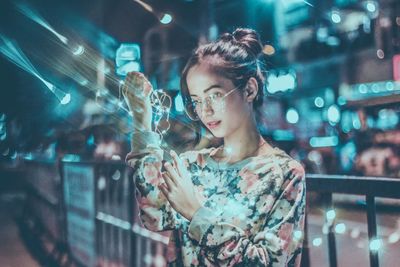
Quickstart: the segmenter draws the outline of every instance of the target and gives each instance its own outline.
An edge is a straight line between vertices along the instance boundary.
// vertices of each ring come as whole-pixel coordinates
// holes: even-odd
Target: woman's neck
[[[222,150],[217,153],[217,157],[224,161],[231,163],[237,162],[246,158],[253,156],[255,156],[262,147],[269,146],[262,137],[257,129],[255,119],[248,119],[246,124],[236,130],[229,135],[224,137],[224,145]]]

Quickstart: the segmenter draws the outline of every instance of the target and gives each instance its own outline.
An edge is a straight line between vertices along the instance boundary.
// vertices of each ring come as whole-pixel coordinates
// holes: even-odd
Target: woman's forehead
[[[227,78],[217,74],[208,64],[199,64],[194,66],[190,69],[186,78],[189,91],[190,95],[195,95],[199,96],[203,95],[207,93],[208,89],[218,88],[224,90],[229,90],[234,84]]]

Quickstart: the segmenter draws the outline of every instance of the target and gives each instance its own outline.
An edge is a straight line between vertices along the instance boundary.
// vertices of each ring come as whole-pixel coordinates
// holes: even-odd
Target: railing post
[[[308,238],[308,217],[307,206],[306,208],[304,226],[304,236],[302,253],[301,262],[301,267],[309,267],[310,265],[309,245]]]
[[[335,234],[333,230],[334,224],[333,222],[329,222],[327,219],[326,222],[328,225],[328,232],[327,236],[328,242],[329,264],[330,267],[337,267],[337,256],[336,247]],[[332,201],[332,193],[327,193],[323,195],[324,201],[324,205],[327,210],[333,208]]]
[[[377,238],[377,234],[376,215],[376,211],[375,198],[372,196],[366,195],[367,211],[368,232],[369,245],[373,239]],[[379,261],[378,250],[376,251],[371,250],[368,245],[369,250],[370,266],[373,267],[379,267]]]
[[[128,174],[128,179],[129,189],[128,193],[129,197],[128,206],[128,220],[130,223],[131,229],[128,231],[129,235],[129,244],[130,242],[129,251],[129,267],[134,267],[139,266],[137,262],[138,255],[137,254],[137,241],[138,243],[137,237],[134,232],[133,228],[135,225],[135,216],[136,208],[135,187],[135,181],[134,183],[135,176],[135,172],[129,169]]]

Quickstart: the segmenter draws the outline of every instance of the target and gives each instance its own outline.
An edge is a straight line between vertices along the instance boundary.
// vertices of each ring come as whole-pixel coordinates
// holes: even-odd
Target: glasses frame
[[[187,116],[193,121],[199,121],[200,119],[200,118],[199,114],[195,111],[195,108],[193,108],[193,113],[195,113],[197,117],[198,118],[192,118],[192,116],[188,110],[187,106],[186,104],[184,109]],[[221,100],[225,101],[225,98],[229,96],[229,95],[241,87],[235,87],[226,93],[222,96]],[[203,109],[203,104],[204,102],[208,105],[210,105],[209,101],[206,100],[209,99],[211,95],[210,95],[206,97],[205,96],[205,101],[201,101],[200,100],[201,110],[202,113]],[[191,98],[189,100],[191,103]]]

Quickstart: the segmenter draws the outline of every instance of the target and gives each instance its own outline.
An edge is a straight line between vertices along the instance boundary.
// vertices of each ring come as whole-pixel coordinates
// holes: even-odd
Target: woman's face
[[[231,80],[221,76],[212,71],[208,64],[203,63],[194,66],[190,69],[186,77],[189,93],[192,99],[197,105],[197,113],[200,119],[212,133],[215,137],[222,138],[230,134],[242,126],[243,126],[243,121],[248,118],[251,106],[245,99],[241,88],[235,88],[235,87]],[[210,103],[210,99],[215,99],[214,103]]]

